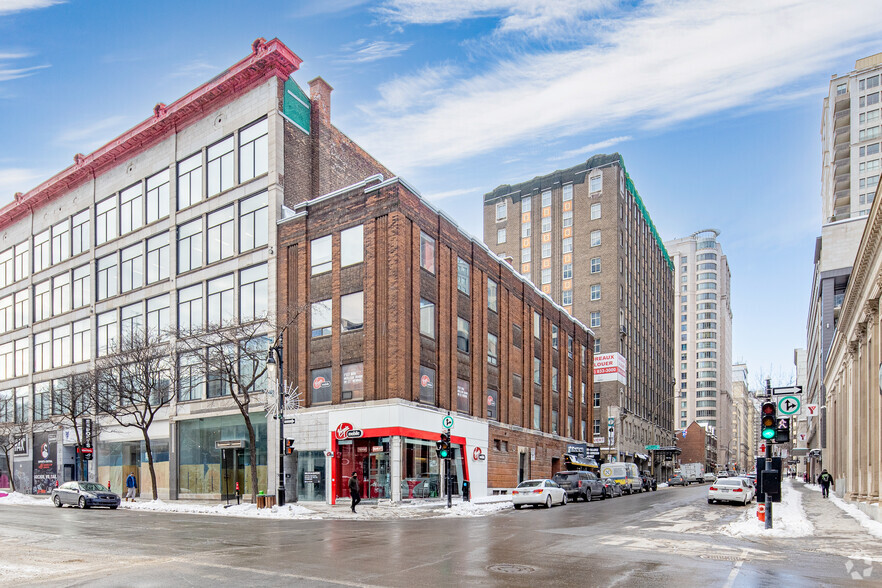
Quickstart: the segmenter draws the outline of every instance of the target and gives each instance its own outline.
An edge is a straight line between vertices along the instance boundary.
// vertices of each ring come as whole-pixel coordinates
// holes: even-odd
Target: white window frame
[[[267,117],[247,125],[239,130],[239,182],[242,183],[267,173],[269,157],[268,146],[268,122]]]

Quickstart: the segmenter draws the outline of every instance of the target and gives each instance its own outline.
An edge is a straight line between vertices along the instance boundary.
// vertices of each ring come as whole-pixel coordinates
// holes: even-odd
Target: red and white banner
[[[623,384],[627,384],[627,361],[620,353],[607,353],[605,354],[598,354],[594,356],[594,383],[600,382],[617,381]]]

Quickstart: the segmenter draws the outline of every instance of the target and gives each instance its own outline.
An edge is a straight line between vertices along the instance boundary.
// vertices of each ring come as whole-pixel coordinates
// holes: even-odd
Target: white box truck
[[[681,473],[687,483],[703,483],[704,479],[705,467],[703,463],[687,463],[680,466]]]

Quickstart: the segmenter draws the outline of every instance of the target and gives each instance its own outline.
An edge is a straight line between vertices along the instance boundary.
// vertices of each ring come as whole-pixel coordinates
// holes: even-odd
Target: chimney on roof
[[[321,122],[326,124],[330,124],[330,96],[333,89],[327,82],[320,77],[317,77],[309,82],[310,92],[310,99],[312,107],[317,114]]]

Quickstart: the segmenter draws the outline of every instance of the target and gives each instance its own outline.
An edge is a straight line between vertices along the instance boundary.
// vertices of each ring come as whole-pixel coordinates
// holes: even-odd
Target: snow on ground
[[[37,497],[17,492],[10,493],[2,492],[0,495],[0,506],[5,505],[18,505],[22,504],[31,505],[39,505],[50,506],[51,502],[45,497]]]
[[[756,507],[748,507],[739,519],[720,529],[723,533],[736,537],[766,537],[789,538],[809,536],[814,535],[814,526],[807,517],[802,505],[802,498],[801,493],[795,490],[790,480],[784,480],[782,484],[782,502],[773,504],[773,529],[765,530],[765,523],[759,520],[756,515]]]
[[[657,488],[665,488],[669,487],[669,484],[667,483],[659,483],[658,485],[657,483]]]
[[[220,516],[277,519],[302,518],[315,518],[316,512],[300,505],[294,504],[264,509],[257,509],[256,505],[248,503],[238,505],[233,504],[228,508],[223,504],[212,504],[177,502],[165,502],[161,500],[149,501],[123,502],[119,508],[137,511],[143,511]]]
[[[877,538],[882,538],[882,523],[873,519],[859,509],[858,507],[843,500],[831,492],[829,498],[833,503],[847,514],[853,518],[865,528],[872,535]]]

